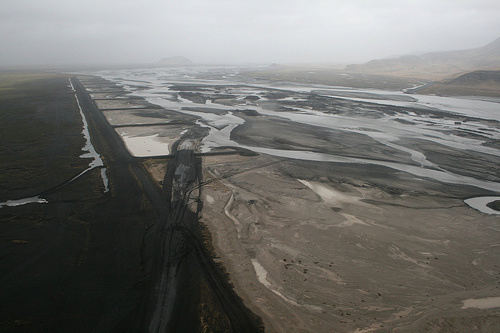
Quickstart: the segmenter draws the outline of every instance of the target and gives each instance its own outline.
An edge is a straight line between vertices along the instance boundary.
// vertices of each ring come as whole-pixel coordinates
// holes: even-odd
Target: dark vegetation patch
[[[414,122],[399,118],[395,118],[397,119],[394,119],[394,121],[404,124],[409,125],[415,125],[415,123]]]
[[[206,103],[207,98],[203,95],[199,93],[187,92],[180,92],[179,95],[180,96],[183,98],[187,99],[195,103],[204,104]]]
[[[239,110],[236,112],[234,113],[241,113],[247,116],[258,116],[261,114],[258,111],[249,109],[245,109],[247,110]]]
[[[146,284],[141,265],[141,247],[146,226],[157,219],[144,193],[127,167],[117,163],[114,155],[105,145],[99,144],[95,148],[105,157],[111,191],[105,194],[99,169],[94,169],[66,186],[45,196],[49,203],[0,208],[0,309],[0,332],[43,332],[140,331],[138,315]],[[65,180],[87,167],[89,161],[79,158],[84,143],[81,118],[72,92],[68,86],[68,77],[36,73],[30,79],[25,73],[7,83],[3,76],[0,91],[0,134],[2,138],[0,172],[2,200],[36,194]],[[94,143],[100,143],[99,132],[92,132]]]
[[[256,95],[249,95],[244,98],[245,100],[254,101],[260,100],[260,97]]]
[[[268,92],[264,94],[263,93],[262,97],[273,100],[276,99],[282,99],[290,96],[290,94],[286,92]]]
[[[204,85],[184,85],[180,84],[178,85],[170,85],[169,88],[170,90],[181,91],[206,91],[211,89],[212,88],[208,88]]]
[[[500,71],[496,70],[479,70],[475,71],[463,74],[458,77],[447,82],[447,84],[468,85],[488,82],[492,82],[500,84]]]
[[[500,71],[496,70],[479,70],[466,73],[452,79],[444,80],[422,88],[418,93],[428,94],[432,94],[448,96],[458,95],[465,96],[483,96],[500,97]]]

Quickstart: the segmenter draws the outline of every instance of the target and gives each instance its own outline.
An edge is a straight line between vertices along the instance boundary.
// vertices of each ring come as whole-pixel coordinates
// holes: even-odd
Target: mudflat
[[[463,311],[463,301],[472,298],[480,298],[498,294],[495,275],[498,256],[496,249],[498,217],[483,215],[464,205],[458,194],[459,186],[439,189],[423,179],[401,176],[396,178],[388,177],[384,168],[342,166],[319,162],[293,161],[267,157],[241,158],[207,157],[204,161],[207,180],[221,174],[227,177],[204,188],[203,220],[212,232],[215,244],[236,288],[264,319],[271,331],[374,331],[392,330],[409,332],[446,326],[465,333],[473,325],[489,332],[498,325],[497,309]]]
[[[500,131],[492,103],[480,100],[472,107],[467,100],[410,96],[386,90],[352,89],[260,80],[232,69],[177,69],[171,83],[150,84],[149,73],[119,71],[99,74],[114,84],[127,85],[127,95],[160,106],[169,114],[194,118],[194,133],[203,133],[196,140],[202,167],[203,180],[199,199],[203,204],[200,219],[210,232],[216,260],[225,267],[230,281],[248,308],[261,317],[267,330],[273,332],[345,332],[450,330],[467,332],[474,328],[486,332],[496,330],[500,324],[497,307],[464,307],[468,300],[497,297],[498,215],[482,213],[463,202],[466,198],[498,195],[500,190],[498,168],[500,157],[497,144]],[[169,163],[167,155],[164,159],[149,159],[144,162],[161,186],[161,173]],[[150,129],[140,127],[137,137],[151,135]],[[192,134],[185,132],[180,137],[188,140]],[[89,79],[89,91],[95,90]]]

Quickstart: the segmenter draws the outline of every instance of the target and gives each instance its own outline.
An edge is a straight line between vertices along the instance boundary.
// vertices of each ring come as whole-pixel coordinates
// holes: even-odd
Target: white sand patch
[[[488,309],[500,307],[500,297],[486,297],[488,298],[476,299],[469,299],[462,301],[464,305],[463,304],[462,309],[473,308],[484,309]]]
[[[209,204],[214,204],[215,202],[214,198],[212,196],[208,195],[206,195],[206,199]]]
[[[450,240],[446,239],[432,239],[424,238],[412,235],[412,238],[419,241],[433,244],[437,244],[449,246]],[[435,253],[435,255],[446,255],[448,254],[442,253]]]
[[[339,213],[343,216],[347,219],[347,220],[341,223],[340,226],[352,226],[356,224],[368,226],[369,224],[366,223],[352,215],[345,213]]]
[[[263,266],[255,259],[250,259],[253,265],[257,275],[259,282],[261,283],[266,287],[289,303],[295,306],[300,306],[305,308],[313,312],[320,312],[324,310],[321,307],[308,304],[300,304],[295,300],[291,298],[286,296],[279,291],[273,288],[271,284],[267,279],[267,272]]]
[[[231,210],[235,201],[235,193],[233,189],[233,193],[224,207],[224,211],[225,215],[231,219],[236,227],[237,233],[238,238],[241,238],[241,232],[243,228],[243,227],[239,220],[231,214]],[[235,187],[230,186],[233,188]]]
[[[308,187],[318,195],[324,202],[332,204],[354,204],[358,203],[363,205],[365,203],[360,202],[360,197],[347,194],[343,193],[332,188],[326,185],[314,182],[310,182],[305,180],[300,180],[299,178],[299,182]]]
[[[399,249],[397,246],[393,245],[388,248],[390,252],[389,256],[394,259],[407,261],[419,266],[427,268],[428,266],[410,257]]]
[[[311,189],[314,192],[326,203],[332,204],[337,206],[341,206],[345,204],[349,204],[368,205],[360,201],[362,197],[347,194],[336,190],[326,185],[318,183],[299,179],[300,182]],[[369,226],[367,223],[359,219],[355,216],[350,214],[344,213],[340,213],[346,220],[342,222],[339,226],[352,226],[356,224],[360,225]]]
[[[271,287],[271,283],[267,280],[267,272],[263,266],[255,259],[251,259],[251,261],[253,265],[257,275],[259,282],[263,284],[265,286],[269,288]]]
[[[159,140],[159,136],[158,134],[147,136],[130,136],[123,132],[120,134],[126,145],[128,149],[133,156],[140,157],[155,156],[168,155],[170,152],[168,143],[163,142]]]

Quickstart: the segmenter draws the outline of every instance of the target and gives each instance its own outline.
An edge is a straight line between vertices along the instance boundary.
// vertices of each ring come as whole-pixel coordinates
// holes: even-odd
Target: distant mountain
[[[194,64],[193,62],[185,57],[181,56],[174,56],[172,57],[167,57],[160,60],[159,64],[163,66],[174,66],[178,67],[189,66],[193,66]]]
[[[500,69],[500,37],[488,45],[478,48],[466,50],[427,53],[420,55],[409,55],[386,59],[380,59],[372,60],[364,64],[354,64],[346,66],[346,71],[359,73],[382,74],[388,74],[408,76],[431,79],[442,78],[454,74],[462,72],[483,69]]]
[[[456,95],[467,96],[479,96],[500,97],[500,70],[479,70],[467,73],[466,73],[453,78],[440,81],[429,84],[418,90],[417,93],[426,94],[432,94],[444,96],[452,96]]]
[[[465,86],[480,84],[500,84],[500,70],[495,71],[491,70],[479,70],[475,71],[461,75],[454,79],[448,81],[447,84],[462,85],[467,85]]]

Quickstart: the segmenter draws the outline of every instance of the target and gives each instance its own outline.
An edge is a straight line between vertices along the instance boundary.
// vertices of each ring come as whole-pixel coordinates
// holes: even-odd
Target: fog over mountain
[[[170,1],[108,0],[66,1],[50,0],[3,0],[0,10],[0,26],[2,33],[0,37],[0,66],[88,64],[97,63],[156,63],[162,58],[182,55],[196,63],[284,63],[307,62],[350,63],[362,62],[395,54],[407,54],[415,50],[434,51],[469,49],[480,47],[498,38],[500,30],[500,2],[493,0],[459,1],[443,0],[399,1],[394,0],[374,1],[285,0],[267,1],[221,0],[217,1],[203,0]]]
[[[174,57],[169,57],[163,58],[160,60],[159,65],[164,66],[191,66],[195,64],[190,60],[182,56],[172,56]]]
[[[431,75],[448,75],[466,71],[482,69],[500,69],[500,37],[496,40],[482,47],[473,49],[426,53],[421,55],[407,55],[393,58],[379,59],[372,60],[363,64],[351,64],[346,67],[347,71],[367,73],[409,75],[417,77],[425,77]]]

